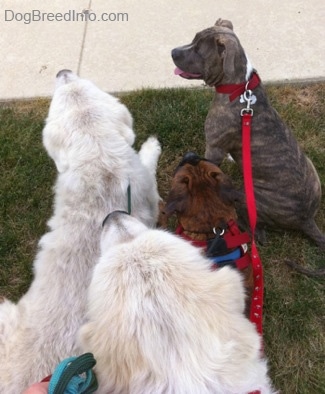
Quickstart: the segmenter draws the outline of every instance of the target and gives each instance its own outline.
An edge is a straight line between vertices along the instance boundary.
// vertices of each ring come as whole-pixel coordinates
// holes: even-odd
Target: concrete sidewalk
[[[185,81],[173,74],[174,67],[170,54],[171,48],[191,42],[196,32],[213,25],[219,17],[232,21],[236,32],[251,61],[264,82],[315,80],[325,80],[325,2],[321,0],[300,1],[296,0],[276,0],[269,2],[254,0],[247,2],[240,0],[207,0],[199,2],[195,0],[177,2],[169,0],[141,1],[113,0],[109,2],[102,0],[1,0],[0,5],[0,71],[0,99],[26,98],[52,95],[55,74],[61,69],[68,68],[93,81],[100,87],[109,92],[122,92],[146,87],[157,88],[183,86],[200,86],[200,81]],[[82,21],[82,12],[88,13],[88,22]]]

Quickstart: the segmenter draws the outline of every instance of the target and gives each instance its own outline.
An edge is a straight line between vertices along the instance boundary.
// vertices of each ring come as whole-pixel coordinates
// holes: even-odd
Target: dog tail
[[[161,152],[161,147],[159,142],[157,138],[153,136],[151,136],[143,143],[139,152],[139,156],[142,163],[149,171],[153,176],[156,176],[157,165]]]
[[[304,267],[295,262],[286,259],[285,262],[287,265],[296,271],[300,273],[309,277],[324,277],[325,275],[325,268],[321,268],[316,270],[312,270]]]

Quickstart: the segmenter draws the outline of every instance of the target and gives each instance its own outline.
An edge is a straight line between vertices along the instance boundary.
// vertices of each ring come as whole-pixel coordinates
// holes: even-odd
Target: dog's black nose
[[[129,215],[129,213],[125,211],[121,210],[116,210],[111,212],[105,217],[104,221],[103,219],[102,227],[104,227],[108,220],[109,219],[120,214],[125,214]]]
[[[203,159],[195,153],[193,152],[187,152],[183,157],[180,163],[179,163],[178,167],[181,167],[185,165],[185,164],[189,164],[193,166],[195,166]]]
[[[190,152],[192,151],[185,153],[183,157],[183,160],[189,160],[200,159],[200,157],[194,152]]]
[[[174,61],[176,59],[179,57],[179,52],[180,52],[178,48],[174,48],[171,52],[171,55]]]
[[[72,71],[68,69],[63,69],[61,70],[57,73],[56,78],[57,78],[63,75],[68,73],[72,73]]]

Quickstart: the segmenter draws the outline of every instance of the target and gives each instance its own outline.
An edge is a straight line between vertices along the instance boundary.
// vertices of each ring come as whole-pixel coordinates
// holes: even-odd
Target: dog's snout
[[[59,88],[60,86],[68,84],[77,80],[78,80],[79,77],[70,70],[68,69],[62,69],[57,73],[55,83],[56,88]]]
[[[194,152],[190,152],[192,151],[188,152],[183,156],[183,160],[197,160],[201,158]]]
[[[56,78],[59,78],[67,75],[68,74],[72,73],[72,71],[67,69],[62,69],[64,70],[60,70],[56,75]]]
[[[179,48],[175,48],[171,51],[171,55],[173,59],[173,60],[177,60],[180,56],[180,50]]]
[[[189,164],[193,166],[196,166],[202,160],[204,160],[194,152],[192,152],[190,151],[185,154],[182,159],[178,166],[178,168],[184,166],[185,164]]]
[[[174,48],[171,52],[172,59],[175,61],[179,61],[183,59],[190,50],[192,50],[193,46],[192,44],[187,44],[189,45],[186,45]]]
[[[129,213],[123,210],[116,210],[111,212],[105,217],[104,221],[103,219],[102,227],[104,227],[106,223],[107,225],[108,220],[118,216],[121,214],[124,214],[129,215]]]
[[[70,73],[72,73],[72,71],[68,69],[63,69],[61,70],[57,73],[56,78],[58,78],[62,76],[64,76]]]

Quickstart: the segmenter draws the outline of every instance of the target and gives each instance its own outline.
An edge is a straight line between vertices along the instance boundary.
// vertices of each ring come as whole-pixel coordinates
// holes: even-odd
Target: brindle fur
[[[164,212],[167,219],[174,214],[177,216],[178,223],[184,228],[184,232],[194,240],[204,241],[214,237],[213,228],[221,228],[232,219],[236,221],[237,217],[236,211],[234,203],[237,197],[237,192],[233,186],[229,177],[223,173],[221,169],[213,163],[196,155],[195,153],[189,152],[184,157],[176,169],[173,178],[171,188],[167,197]],[[252,267],[250,266],[241,271],[244,274],[247,297],[246,308],[247,316],[250,308],[250,303],[253,287],[253,278]]]
[[[257,236],[263,240],[263,227],[267,225],[277,228],[301,230],[308,236],[315,241],[318,246],[325,250],[325,237],[318,228],[314,219],[321,201],[321,184],[316,171],[311,161],[305,156],[292,133],[269,102],[264,88],[261,83],[253,92],[258,101],[252,106],[254,113],[252,124],[251,144],[254,185],[258,215],[258,229]],[[245,53],[237,37],[233,31],[232,22],[219,19],[214,27],[206,29],[196,34],[192,44],[176,48],[172,52],[173,61],[179,68],[188,73],[201,74],[195,78],[202,79],[210,86],[241,83],[246,80],[247,60]],[[229,101],[228,95],[216,93],[205,123],[206,150],[205,157],[220,166],[226,152],[230,154],[242,169],[241,109],[245,107],[237,97],[233,102]],[[240,218],[245,216],[244,212],[238,211]]]

